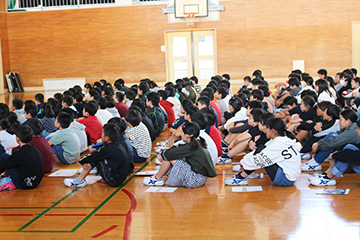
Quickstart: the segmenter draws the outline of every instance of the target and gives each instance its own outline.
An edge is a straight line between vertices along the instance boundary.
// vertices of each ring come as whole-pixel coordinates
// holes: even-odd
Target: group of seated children
[[[82,87],[76,86],[45,101],[42,94],[36,94],[35,101],[14,99],[12,113],[5,104],[0,104],[0,169],[9,173],[17,188],[31,188],[40,183],[44,173],[52,171],[55,156],[63,164],[81,163],[83,169],[77,178],[64,180],[65,185],[71,187],[83,187],[87,185],[85,178],[91,172],[97,171],[109,186],[119,186],[133,170],[134,163],[143,163],[150,157],[152,144],[160,134],[169,128],[169,136],[166,141],[158,142],[155,151],[160,153],[154,163],[161,164],[157,174],[143,179],[145,185],[167,185],[193,188],[202,186],[208,177],[216,177],[215,165],[231,163],[234,156],[246,153],[238,165],[232,167],[238,174],[224,180],[226,185],[247,185],[248,177],[257,169],[264,168],[272,183],[278,186],[292,186],[302,171],[322,170],[321,163],[329,159],[331,166],[325,173],[309,178],[310,184],[318,186],[337,184],[334,177],[339,177],[350,165],[360,175],[358,157],[360,144],[359,115],[359,98],[360,80],[355,69],[347,69],[337,74],[335,80],[328,75],[326,69],[319,69],[319,80],[314,81],[309,74],[294,69],[287,81],[276,85],[272,94],[260,70],[255,70],[252,77],[244,77],[244,86],[233,94],[229,74],[213,76],[203,90],[196,77],[179,79],[175,83],[167,82],[163,91],[151,79],[144,79],[128,88],[122,79],[117,79],[113,85],[103,80]],[[23,172],[30,160],[35,162],[29,171]],[[80,154],[87,150],[91,153],[80,160]],[[32,155],[24,161],[20,160],[23,154]],[[311,159],[302,164],[301,159]]]

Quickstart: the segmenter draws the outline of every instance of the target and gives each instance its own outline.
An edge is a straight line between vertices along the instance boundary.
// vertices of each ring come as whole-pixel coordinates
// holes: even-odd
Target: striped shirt
[[[136,150],[139,157],[147,158],[150,157],[151,153],[152,143],[150,135],[148,130],[146,126],[141,122],[138,126],[131,128],[128,129],[127,132],[129,136],[130,141],[132,145]]]

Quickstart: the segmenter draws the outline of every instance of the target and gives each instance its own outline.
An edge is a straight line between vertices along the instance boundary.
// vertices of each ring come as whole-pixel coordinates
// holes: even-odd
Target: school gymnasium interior
[[[129,86],[147,77],[157,82],[160,86],[179,77],[197,75],[202,85],[206,85],[212,75],[230,73],[232,87],[236,90],[242,86],[242,78],[261,68],[266,79],[272,84],[285,80],[292,69],[301,69],[315,76],[318,69],[326,68],[331,75],[350,67],[360,68],[360,2],[356,0],[279,0],[275,1],[261,0],[189,0],[185,1],[98,0],[91,1],[77,0],[0,0],[0,75],[4,78],[0,83],[0,101],[9,105],[14,98],[31,99],[39,92],[48,97],[55,92],[60,92],[76,84],[92,83],[102,78],[112,82],[121,76]],[[359,177],[354,173],[344,174],[335,186],[326,189],[350,189],[349,195],[316,195],[319,188],[310,186],[308,180],[309,174],[303,172],[293,187],[272,186],[268,177],[249,180],[249,186],[262,186],[261,192],[232,192],[232,187],[224,186],[224,178],[233,175],[231,164],[216,165],[217,178],[207,179],[205,186],[196,189],[178,188],[174,193],[149,193],[142,182],[143,177],[135,176],[137,172],[154,170],[156,153],[152,153],[146,163],[136,164],[134,171],[120,187],[112,188],[101,180],[84,188],[69,188],[63,185],[63,177],[46,177],[35,190],[0,191],[0,232],[3,239],[253,239],[360,239]],[[25,91],[21,93],[8,93],[8,86],[4,76],[10,72],[19,72]],[[80,168],[80,164],[66,166],[57,163],[54,170]],[[164,131],[156,141],[166,140],[170,134]],[[243,156],[236,156],[234,161],[239,162]]]

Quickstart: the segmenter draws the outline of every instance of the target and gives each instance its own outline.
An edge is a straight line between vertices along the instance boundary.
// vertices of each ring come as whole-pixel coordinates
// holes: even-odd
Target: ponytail
[[[183,132],[191,137],[190,143],[190,149],[191,151],[196,150],[199,146],[197,139],[198,138],[200,133],[200,129],[199,125],[195,122],[188,122],[184,124],[183,124],[182,128]],[[200,144],[203,145],[205,141],[200,137]]]
[[[274,129],[278,134],[280,136],[285,136],[291,139],[296,139],[296,137],[293,133],[289,132],[286,128],[286,125],[284,121],[280,118],[275,118],[270,120],[269,119],[268,126],[270,129]]]

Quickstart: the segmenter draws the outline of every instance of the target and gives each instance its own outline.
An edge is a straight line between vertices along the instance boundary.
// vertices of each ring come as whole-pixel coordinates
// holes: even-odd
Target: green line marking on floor
[[[67,198],[79,189],[80,188],[76,188],[64,197],[58,201],[53,204],[53,205],[49,207],[44,211],[41,213],[36,217],[20,228],[19,227],[18,232],[21,232],[27,227],[37,220],[52,209],[57,205],[61,203],[61,202]]]
[[[79,228],[88,220],[102,207],[113,197],[129,182],[134,178],[135,174],[141,171],[159,154],[157,154],[154,156],[147,162],[137,171],[125,182],[119,187],[109,196],[101,203],[100,203],[98,207],[96,208],[83,219],[79,224],[74,227],[71,231],[74,232]]]
[[[55,207],[78,190],[79,188],[74,189],[74,190],[62,198],[58,201],[53,203],[50,207],[0,207],[0,209],[47,209],[39,214],[33,219],[17,230],[0,230],[0,232],[5,233],[5,232],[10,233],[22,232],[25,233],[73,233],[92,217],[98,210],[102,207],[113,197],[129,182],[134,178],[135,174],[143,170],[149,163],[153,161],[158,154],[156,154],[148,161],[137,171],[127,180],[119,187],[99,205],[96,207]],[[52,209],[95,209],[91,213],[87,215],[84,219],[71,230],[69,231],[56,231],[48,230],[44,231],[40,230],[23,230],[29,226]]]

